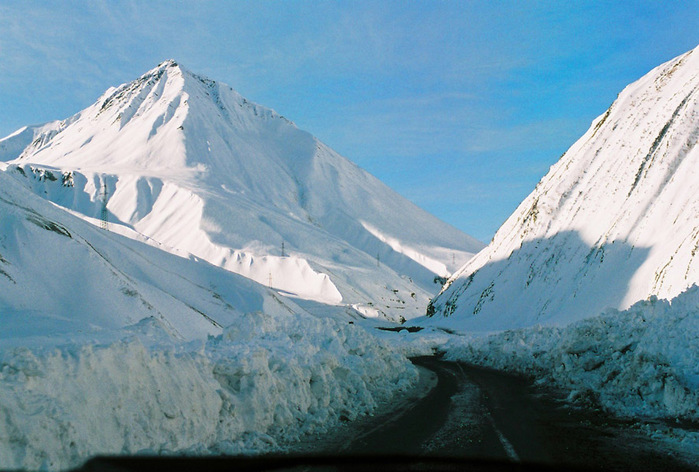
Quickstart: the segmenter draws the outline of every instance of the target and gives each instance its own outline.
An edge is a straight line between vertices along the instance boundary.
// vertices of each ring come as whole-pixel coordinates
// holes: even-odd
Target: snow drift
[[[699,280],[699,179],[697,175],[699,168],[699,47],[656,68],[621,92],[615,102],[561,158],[498,231],[490,245],[455,273],[429,307],[428,314],[434,316],[428,323],[460,330],[488,331],[537,325],[560,325],[596,315],[607,307],[623,309],[649,297],[672,298]]]

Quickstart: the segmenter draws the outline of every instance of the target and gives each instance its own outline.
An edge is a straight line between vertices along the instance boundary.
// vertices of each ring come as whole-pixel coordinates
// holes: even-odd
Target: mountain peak
[[[20,147],[23,151],[19,159],[40,159],[43,164],[67,166],[79,169],[99,168],[103,172],[126,169],[153,174],[168,168],[168,173],[181,172],[192,175],[207,169],[216,174],[217,170],[216,157],[230,152],[230,138],[238,136],[237,141],[250,141],[244,136],[261,127],[275,130],[287,126],[296,129],[292,123],[270,109],[250,102],[227,85],[193,73],[171,58],[161,63],[135,80],[107,90],[93,105],[70,118],[56,123],[49,129],[31,130],[26,132]],[[2,146],[10,151],[0,153],[4,160],[12,160],[9,156],[15,150],[6,143]],[[78,121],[69,141],[63,130]],[[226,164],[220,158],[217,164]],[[33,139],[28,147],[27,139]]]
[[[176,60],[172,59],[167,59],[159,64],[158,67],[176,67],[178,66],[178,62]]]
[[[37,170],[37,193],[92,219],[102,214],[100,189],[109,187],[109,223],[138,233],[182,253],[193,254],[212,263],[297,296],[327,303],[372,303],[370,312],[393,309],[404,317],[421,315],[434,286],[434,275],[445,276],[483,245],[413,205],[364,171],[269,108],[252,103],[226,85],[192,73],[173,60],[165,61],[130,83],[109,90],[90,107],[50,128],[18,134],[24,140],[17,146],[0,148],[0,157],[23,148],[20,157],[7,159],[29,177]],[[40,188],[41,169],[64,173],[70,188]],[[380,287],[374,280],[386,281]]]
[[[168,71],[175,73],[191,73],[189,70],[174,59],[168,59],[161,62],[155,67],[141,76],[141,77],[161,74]]]

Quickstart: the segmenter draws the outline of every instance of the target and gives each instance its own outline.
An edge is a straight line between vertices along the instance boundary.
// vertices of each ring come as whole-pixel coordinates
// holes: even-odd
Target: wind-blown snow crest
[[[695,49],[656,68],[621,92],[607,112],[594,121],[588,132],[568,150],[498,231],[490,245],[455,273],[431,306],[428,314],[436,315],[428,322],[456,329],[488,331],[542,324],[559,325],[595,315],[608,307],[623,309],[650,296],[672,298],[699,280],[699,164],[699,49]]]

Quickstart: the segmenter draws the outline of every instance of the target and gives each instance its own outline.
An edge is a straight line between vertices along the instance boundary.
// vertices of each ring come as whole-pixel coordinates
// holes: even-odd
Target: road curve
[[[367,424],[340,448],[344,453],[366,455],[410,455],[471,458],[551,465],[574,464],[579,467],[612,470],[699,470],[673,457],[670,452],[661,450],[645,436],[632,431],[628,422],[609,418],[600,413],[574,409],[538,391],[525,379],[461,363],[444,361],[434,357],[413,358],[415,364],[436,373],[438,380],[436,385],[426,396],[388,417],[379,417]]]

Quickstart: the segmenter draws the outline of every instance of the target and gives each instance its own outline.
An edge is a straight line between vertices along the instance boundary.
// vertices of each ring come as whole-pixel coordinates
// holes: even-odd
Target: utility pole
[[[380,267],[380,256],[378,252],[376,256],[377,266]]]
[[[108,196],[108,190],[107,186],[106,181],[104,181],[102,187],[101,203],[102,203],[100,218],[101,220],[100,228],[108,231],[108,212],[107,208]]]
[[[285,244],[283,240],[282,239],[281,250],[281,257],[286,257],[285,250]]]

